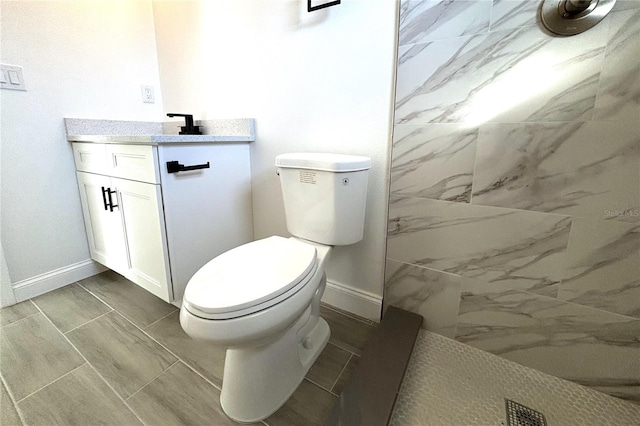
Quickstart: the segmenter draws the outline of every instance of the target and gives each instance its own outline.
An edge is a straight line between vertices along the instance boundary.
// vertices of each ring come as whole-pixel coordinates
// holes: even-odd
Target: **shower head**
[[[578,34],[587,30],[594,26],[599,22],[610,12],[614,5],[616,0],[544,0],[540,10],[542,22],[547,29],[553,33],[566,36]]]

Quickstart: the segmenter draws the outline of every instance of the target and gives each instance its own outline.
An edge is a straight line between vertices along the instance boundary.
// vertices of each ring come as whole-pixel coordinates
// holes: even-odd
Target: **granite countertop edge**
[[[68,135],[67,140],[71,142],[106,143],[114,143],[121,144],[125,143],[150,145],[167,144],[202,143],[243,142],[254,142],[256,138],[251,136],[225,135]]]
[[[256,141],[255,120],[251,118],[229,119],[219,119],[196,121],[203,131],[202,135],[182,135],[178,133],[180,122],[150,122],[92,119],[64,118],[66,139],[70,142],[107,143],[152,145],[171,144],[218,143],[248,143]]]

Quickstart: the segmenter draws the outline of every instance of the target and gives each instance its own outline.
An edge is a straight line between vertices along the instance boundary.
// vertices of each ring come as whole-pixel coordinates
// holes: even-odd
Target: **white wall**
[[[373,161],[369,184],[367,221],[364,240],[355,246],[337,248],[327,271],[330,282],[350,286],[359,297],[373,296],[368,300],[379,303],[382,295],[387,204],[389,149],[395,46],[396,4],[394,0],[349,0],[338,6],[307,14],[305,0],[229,0],[201,2],[153,1],[160,71],[165,111],[193,112],[199,118],[234,117],[255,117],[257,121],[257,141],[252,147],[252,167],[255,239],[275,234],[287,235],[279,185],[274,166],[274,158],[279,152],[314,151],[369,155]],[[372,316],[378,315],[360,311],[362,315]]]
[[[1,26],[1,63],[23,66],[28,92],[1,90],[2,173],[1,236],[8,269],[14,283],[36,283],[41,278],[51,281],[56,276],[90,264],[75,175],[71,149],[64,136],[63,117],[70,117],[160,121],[162,112],[152,7],[150,1],[56,1],[52,2],[18,1],[2,1]],[[142,104],[140,94],[140,84],[155,85],[156,104]]]
[[[337,249],[329,270],[329,280],[352,287],[357,295],[379,302],[382,293],[388,158],[396,12],[395,0],[351,0],[336,7],[310,14],[304,10],[305,0],[177,2],[157,2],[143,1],[3,1],[1,19],[1,63],[23,66],[28,92],[1,91],[1,234],[8,270],[14,284],[36,283],[90,264],[70,148],[64,138],[63,117],[139,120],[163,120],[162,92],[165,96],[164,111],[191,111],[199,118],[257,117],[258,139],[252,150],[256,239],[273,234],[287,235],[278,181],[272,164],[277,153],[295,151],[327,151],[368,155],[373,158],[365,240],[354,246]],[[143,104],[140,100],[140,84],[152,84],[156,90],[156,104]]]
[[[11,280],[6,263],[4,252],[0,241],[0,307],[8,306],[16,303],[16,299],[11,285]]]

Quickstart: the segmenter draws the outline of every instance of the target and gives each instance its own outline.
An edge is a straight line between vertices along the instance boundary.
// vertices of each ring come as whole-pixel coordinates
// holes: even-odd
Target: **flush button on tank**
[[[343,178],[342,182],[344,186],[348,185],[349,183],[349,178]]]

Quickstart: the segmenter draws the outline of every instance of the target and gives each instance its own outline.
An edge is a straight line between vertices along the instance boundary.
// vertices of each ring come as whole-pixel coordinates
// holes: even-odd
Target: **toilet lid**
[[[196,272],[186,286],[184,297],[187,303],[200,311],[210,314],[227,313],[247,308],[275,298],[300,283],[314,267],[316,262],[316,247],[294,239],[273,236],[268,238],[255,241],[233,249],[213,259]]]

